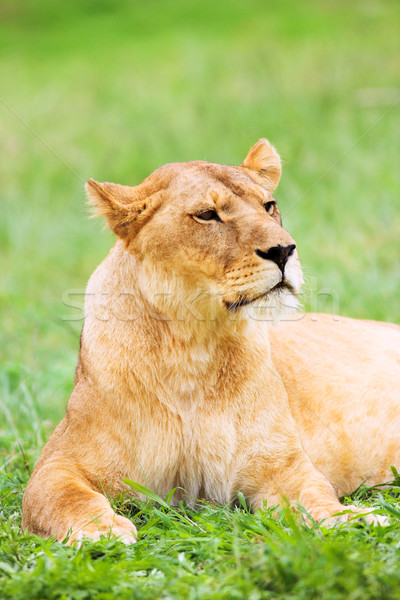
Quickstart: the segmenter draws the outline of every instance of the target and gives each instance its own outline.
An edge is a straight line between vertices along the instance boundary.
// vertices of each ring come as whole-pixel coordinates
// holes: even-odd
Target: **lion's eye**
[[[215,210],[210,209],[203,212],[194,216],[194,219],[201,222],[202,221],[209,221],[214,220],[221,221],[220,217],[219,216]]]
[[[269,214],[273,214],[274,210],[275,205],[276,207],[276,202],[274,201],[270,201],[264,204],[265,211],[266,210]]]

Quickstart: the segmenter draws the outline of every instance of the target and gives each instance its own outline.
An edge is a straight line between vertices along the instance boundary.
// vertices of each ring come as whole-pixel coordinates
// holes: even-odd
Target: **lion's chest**
[[[238,437],[233,419],[227,414],[214,415],[197,409],[192,405],[174,415],[170,414],[159,423],[155,429],[153,421],[145,435],[140,458],[146,485],[162,496],[166,496],[173,488],[180,488],[175,495],[175,501],[184,498],[186,502],[194,504],[197,498],[214,499],[220,503],[226,503],[231,499],[235,486],[235,475],[237,471],[238,451]],[[142,481],[142,474],[138,472],[137,477]]]
[[[186,361],[186,369],[160,369],[164,375],[153,382],[153,395],[144,403],[139,405],[140,415],[137,419],[137,430],[143,444],[136,440],[140,448],[142,471],[145,475],[145,485],[165,496],[174,488],[181,488],[186,499],[192,498],[194,503],[196,498],[214,499],[221,503],[229,502],[238,490],[246,467],[246,462],[254,447],[262,448],[266,429],[257,407],[260,397],[257,393],[254,377],[250,378],[240,364],[224,361],[225,368],[209,372],[204,368],[204,375],[201,379]],[[246,406],[246,399],[251,400],[251,411],[243,409],[242,403]],[[199,362],[202,355],[197,355]]]
[[[184,489],[193,500],[197,498],[214,499],[221,503],[226,503],[231,499],[236,464],[238,440],[237,432],[230,416],[226,414],[214,415],[194,410],[185,415],[181,416],[181,428],[182,434],[180,459],[177,466],[177,477],[178,485]]]

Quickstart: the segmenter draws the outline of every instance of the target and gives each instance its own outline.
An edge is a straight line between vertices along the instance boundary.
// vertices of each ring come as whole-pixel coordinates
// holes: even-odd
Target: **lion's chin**
[[[240,318],[251,319],[258,321],[268,321],[275,323],[296,311],[300,305],[297,297],[297,293],[291,285],[287,282],[280,282],[270,290],[263,294],[253,298],[249,298],[244,296],[233,302],[225,301],[225,305],[229,312],[236,315]]]

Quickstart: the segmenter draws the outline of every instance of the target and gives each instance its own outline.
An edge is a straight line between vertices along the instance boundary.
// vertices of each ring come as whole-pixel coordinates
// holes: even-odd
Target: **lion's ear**
[[[281,174],[281,163],[280,158],[274,147],[263,137],[251,148],[241,166],[241,167],[252,172],[249,174],[255,181],[272,192],[277,186],[279,182]]]
[[[142,189],[140,185],[133,187],[110,183],[100,183],[90,178],[85,187],[87,194],[91,203],[95,209],[95,214],[105,216],[109,227],[120,237],[124,239],[135,235],[143,224],[148,220],[158,207],[159,203],[158,193],[148,196],[145,189]]]

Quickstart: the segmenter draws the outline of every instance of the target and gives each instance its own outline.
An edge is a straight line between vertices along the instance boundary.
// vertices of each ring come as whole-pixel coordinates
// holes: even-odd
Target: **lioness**
[[[270,320],[294,305],[303,280],[294,240],[283,228],[273,192],[282,174],[279,156],[267,140],[261,139],[250,151],[239,168],[200,161],[164,165],[135,187],[88,181],[87,193],[97,212],[104,215],[118,239],[110,253],[93,274],[87,287],[86,314],[74,387],[65,416],[48,441],[29,482],[23,500],[23,527],[42,536],[52,536],[71,544],[83,537],[95,538],[111,533],[129,544],[137,539],[134,523],[113,511],[106,496],[114,497],[130,489],[123,480],[128,477],[164,495],[176,487],[175,499],[211,498],[228,504],[240,490],[255,508],[279,504],[281,497],[303,506],[316,521],[332,519],[345,508],[337,500],[365,481],[374,484],[390,479],[389,465],[400,467],[400,328],[394,325],[341,318],[337,321],[325,315],[303,316],[270,328]],[[369,514],[366,520],[383,523],[383,517]]]

